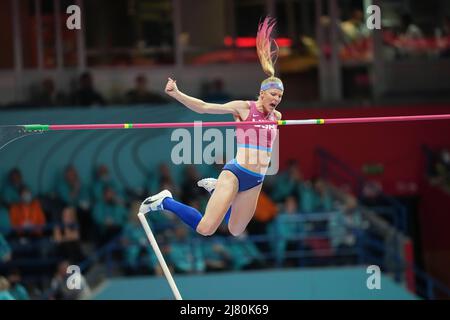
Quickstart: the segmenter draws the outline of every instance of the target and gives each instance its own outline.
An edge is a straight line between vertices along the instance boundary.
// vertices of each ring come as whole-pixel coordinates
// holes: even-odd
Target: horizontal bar
[[[40,131],[81,130],[116,129],[136,129],[159,128],[166,128],[199,127],[214,127],[266,125],[302,125],[325,124],[343,124],[393,122],[406,121],[433,120],[450,120],[450,114],[442,114],[438,115],[425,115],[403,116],[375,117],[347,118],[317,119],[295,120],[261,121],[254,122],[252,121],[234,122],[204,122],[200,121],[190,122],[168,123],[138,123],[134,124],[130,123],[116,124],[76,124],[54,125],[39,125],[37,124],[24,126],[26,131]]]

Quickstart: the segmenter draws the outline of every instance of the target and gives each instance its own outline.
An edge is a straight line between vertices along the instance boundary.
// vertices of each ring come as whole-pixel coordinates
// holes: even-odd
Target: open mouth
[[[270,106],[271,108],[275,108],[276,106],[276,104],[275,103],[271,103]]]

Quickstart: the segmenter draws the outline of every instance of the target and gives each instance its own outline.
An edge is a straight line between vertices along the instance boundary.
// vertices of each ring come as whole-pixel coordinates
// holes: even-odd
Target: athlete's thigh
[[[229,222],[229,229],[235,228],[244,230],[247,225],[253,217],[257,204],[258,198],[263,184],[257,186],[245,191],[238,193],[234,200],[232,204],[232,210]]]
[[[207,223],[218,227],[222,221],[225,215],[232,203],[238,193],[238,180],[236,176],[231,172],[227,170],[223,170],[219,176],[216,185],[216,187],[209,200],[206,208],[202,223]]]

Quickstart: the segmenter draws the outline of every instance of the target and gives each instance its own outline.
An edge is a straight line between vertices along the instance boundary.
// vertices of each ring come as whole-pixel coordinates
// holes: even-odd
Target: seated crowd
[[[147,274],[161,275],[162,271],[137,217],[138,208],[143,197],[163,189],[170,189],[174,196],[204,212],[209,196],[207,192],[196,185],[201,176],[195,166],[186,166],[182,176],[183,181],[176,183],[169,166],[161,163],[144,188],[145,194],[138,196],[120,188],[112,178],[107,166],[101,165],[94,169],[92,183],[88,184],[81,180],[74,165],[67,166],[53,191],[45,194],[34,194],[18,168],[11,169],[1,188],[0,209],[0,274],[4,289],[15,299],[41,297],[48,291],[47,298],[80,298],[72,292],[66,292],[60,284],[70,275],[64,272],[69,265],[85,265],[84,274],[93,266],[93,262],[108,265],[113,262],[114,274],[124,275]],[[172,272],[185,274],[278,267],[296,267],[305,265],[337,264],[336,256],[352,249],[356,241],[353,230],[361,226],[362,218],[356,197],[348,190],[336,187],[320,177],[304,181],[297,161],[291,161],[285,170],[274,176],[267,177],[259,199],[254,218],[243,235],[232,238],[224,222],[214,237],[200,237],[183,225],[171,213],[151,214],[147,217]],[[218,175],[221,166],[211,166],[209,174],[212,178]],[[354,257],[351,253],[345,263],[353,263]],[[87,282],[83,292],[90,291]]]

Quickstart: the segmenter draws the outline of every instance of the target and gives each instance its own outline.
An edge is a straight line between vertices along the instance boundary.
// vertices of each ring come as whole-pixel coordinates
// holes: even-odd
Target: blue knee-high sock
[[[170,197],[166,197],[162,202],[164,209],[172,212],[178,216],[182,221],[188,225],[195,231],[202,217],[201,213],[196,209],[192,207],[179,202]]]
[[[224,219],[225,219],[225,220],[228,225],[230,217],[232,208],[231,205],[227,212]]]

